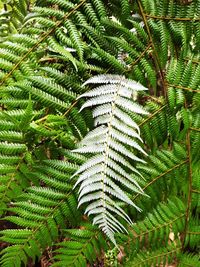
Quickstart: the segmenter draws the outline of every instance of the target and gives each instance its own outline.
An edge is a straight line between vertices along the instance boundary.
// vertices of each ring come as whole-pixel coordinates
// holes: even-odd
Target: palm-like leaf
[[[94,154],[79,169],[74,175],[79,177],[75,185],[80,184],[79,195],[79,205],[87,202],[86,214],[94,214],[93,223],[98,225],[115,244],[114,232],[125,231],[123,224],[116,219],[115,215],[119,216],[130,223],[131,220],[116,202],[121,201],[140,210],[132,201],[121,187],[123,186],[143,195],[143,192],[137,181],[132,178],[131,172],[135,173],[139,176],[141,176],[140,172],[126,160],[127,157],[135,161],[140,161],[144,162],[143,158],[146,153],[143,149],[141,143],[141,139],[138,125],[130,116],[125,113],[126,110],[143,115],[149,114],[144,108],[132,100],[132,96],[138,91],[147,90],[143,86],[120,75],[106,75],[100,75],[87,80],[84,85],[93,83],[98,84],[107,84],[101,85],[80,96],[89,98],[82,107],[81,110],[87,107],[95,107],[94,112],[95,121],[97,126],[93,131],[89,132],[81,142],[75,151],[81,153],[89,153]],[[104,111],[97,114],[96,109]],[[135,156],[139,153],[144,156]],[[126,119],[123,121],[123,114]]]

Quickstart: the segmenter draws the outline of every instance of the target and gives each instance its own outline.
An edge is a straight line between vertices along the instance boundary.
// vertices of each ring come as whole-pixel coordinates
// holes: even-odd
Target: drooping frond
[[[128,159],[135,161],[144,161],[138,153],[145,155],[147,154],[142,148],[140,135],[138,126],[131,117],[126,115],[126,110],[139,114],[144,115],[148,114],[144,108],[132,100],[132,95],[138,91],[147,89],[134,81],[125,79],[122,75],[100,75],[87,80],[85,84],[99,83],[107,85],[101,85],[80,96],[89,98],[82,107],[81,110],[87,107],[94,107],[95,121],[96,128],[87,135],[81,142],[75,151],[79,153],[87,153],[94,154],[79,169],[73,176],[79,176],[75,186],[80,185],[79,192],[79,206],[87,202],[86,214],[90,215],[94,215],[93,223],[98,225],[115,244],[114,233],[125,230],[123,224],[115,218],[115,214],[119,216],[129,223],[132,221],[114,200],[121,201],[133,206],[137,209],[140,210],[131,200],[122,188],[125,186],[128,190],[142,194],[143,192],[137,181],[132,178],[131,171],[141,178],[140,172],[133,165],[129,163]],[[96,114],[97,109],[104,111]]]

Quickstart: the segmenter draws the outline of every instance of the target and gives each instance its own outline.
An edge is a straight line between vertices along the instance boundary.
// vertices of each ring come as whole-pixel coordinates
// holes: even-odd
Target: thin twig
[[[71,110],[78,102],[78,99],[74,101],[67,110],[62,116],[65,117]]]
[[[187,234],[196,235],[200,235],[200,232],[196,232],[188,231]]]
[[[200,64],[200,61],[188,58],[183,59],[186,61],[190,61],[195,64]]]

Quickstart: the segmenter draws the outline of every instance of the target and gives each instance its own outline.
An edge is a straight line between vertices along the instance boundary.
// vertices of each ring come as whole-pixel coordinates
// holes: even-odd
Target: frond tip
[[[125,192],[130,191],[137,193],[144,194],[138,182],[133,178],[132,174],[136,175],[140,178],[142,176],[138,170],[133,166],[133,161],[146,163],[139,155],[147,155],[141,145],[142,141],[140,134],[139,127],[130,114],[135,113],[142,115],[148,114],[147,111],[133,100],[133,96],[137,91],[146,90],[142,85],[119,75],[100,75],[87,80],[84,85],[92,83],[102,84],[81,96],[89,98],[82,107],[81,110],[87,107],[94,107],[93,112],[96,128],[87,134],[81,142],[75,152],[82,153],[89,153],[94,154],[79,169],[73,176],[79,176],[75,186],[80,185],[79,192],[79,206],[85,203],[88,203],[85,213],[89,215],[93,215],[93,223],[99,226],[115,245],[116,244],[114,236],[115,232],[123,232],[127,230],[122,223],[116,218],[116,214],[128,223],[132,222],[125,212],[116,201],[119,201],[133,206],[140,211],[140,208],[135,205]]]

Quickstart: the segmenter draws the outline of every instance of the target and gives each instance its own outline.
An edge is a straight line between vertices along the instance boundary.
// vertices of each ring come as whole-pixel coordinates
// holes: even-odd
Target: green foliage
[[[0,209],[2,228],[0,240],[2,249],[0,263],[1,267],[28,266],[31,261],[37,265],[41,259],[45,259],[52,266],[146,266],[165,266],[174,262],[179,266],[199,266],[200,235],[199,222],[200,200],[199,168],[200,158],[199,150],[200,142],[200,59],[199,55],[200,41],[200,1],[139,0],[135,1],[121,0],[46,0],[28,1],[7,0],[0,2],[0,188]]]
[[[56,244],[59,248],[55,250],[56,255],[54,256],[55,262],[51,266],[87,266],[87,261],[91,264],[97,261],[97,258],[101,256],[101,249],[107,250],[108,247],[102,234],[99,230],[92,226],[87,224],[83,225],[78,229],[71,229],[64,231],[65,234],[68,240]]]
[[[29,1],[25,0],[19,1],[21,0],[1,0],[0,3],[0,7],[1,11],[0,16],[0,42],[4,40],[10,34],[14,32],[18,32],[20,29],[23,23],[24,17],[27,15],[29,7]]]

